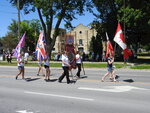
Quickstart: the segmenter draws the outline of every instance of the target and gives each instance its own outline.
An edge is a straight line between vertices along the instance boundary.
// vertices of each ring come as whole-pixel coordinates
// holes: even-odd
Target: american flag
[[[25,32],[18,44],[15,49],[13,53],[13,57],[14,56],[18,59],[20,54],[22,53],[20,53],[21,51],[21,50],[24,46],[25,42],[25,38],[26,32]]]
[[[41,60],[40,61],[46,58],[46,52],[45,47],[46,43],[45,39],[44,34],[42,31],[39,36],[39,37],[36,48],[36,53],[35,51],[37,59],[37,60]]]

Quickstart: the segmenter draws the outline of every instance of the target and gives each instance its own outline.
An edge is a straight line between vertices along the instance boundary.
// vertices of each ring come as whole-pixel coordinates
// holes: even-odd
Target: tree
[[[5,51],[10,51],[11,53],[13,47],[14,48],[16,46],[17,40],[11,32],[9,33],[7,33],[6,36],[1,38],[1,41],[3,45],[3,47]]]
[[[25,31],[26,33],[26,38],[25,49],[31,51],[31,52],[35,51],[36,44],[38,39],[38,35],[41,29],[41,24],[40,26],[39,20],[33,20],[29,21],[25,20],[23,22],[22,20],[20,26],[21,30],[21,34],[23,35]],[[17,22],[16,20],[12,20],[12,22],[8,27],[9,31],[6,36],[2,38],[3,44],[4,44],[4,48],[7,49],[7,48],[11,50],[15,48],[18,42],[17,35],[17,31],[18,27]]]
[[[94,36],[91,38],[90,45],[89,49],[90,53],[94,52],[94,60],[96,57],[96,55],[100,55],[98,56],[102,55],[102,43],[101,36],[97,35],[95,38]]]
[[[98,19],[101,19],[101,23],[103,26],[104,31],[107,31],[110,36],[111,41],[112,40],[114,36],[116,29],[118,21],[120,21],[122,27],[124,32],[125,37],[127,44],[132,45],[133,48],[136,52],[138,48],[141,45],[147,44],[150,40],[149,38],[150,20],[150,11],[149,13],[150,7],[150,2],[147,0],[93,0],[93,2],[95,5],[99,13],[100,14],[95,14]]]
[[[86,1],[88,0],[33,0],[35,1],[29,0],[23,0],[25,1],[20,1],[21,6],[19,7],[24,10],[26,14],[30,13],[30,11],[34,11],[37,10],[42,26],[43,29],[45,34],[47,46],[46,49],[48,54],[50,54],[51,53],[53,48],[55,44],[56,39],[59,34],[60,29],[59,28],[60,25],[63,19],[66,23],[65,25],[68,29],[68,27],[72,27],[71,25],[71,21],[76,18],[75,15],[77,14],[82,15],[84,10],[84,6],[88,6],[88,8],[90,9],[86,9],[89,10],[91,9],[89,7],[92,6],[90,0]],[[18,0],[10,0],[10,4],[11,3],[14,5],[16,5],[17,1]],[[54,26],[54,34],[52,34],[52,30],[53,26]],[[54,21],[56,21],[56,24],[54,25]]]

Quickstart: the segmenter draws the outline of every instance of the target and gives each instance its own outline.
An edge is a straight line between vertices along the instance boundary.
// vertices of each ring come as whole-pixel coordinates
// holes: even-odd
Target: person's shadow
[[[125,82],[132,83],[135,81],[132,79],[131,79],[122,80]],[[115,79],[119,79],[121,77],[117,75],[116,75]]]
[[[25,81],[28,82],[29,82],[41,79],[42,78],[25,78]]]
[[[49,80],[45,79],[46,82],[54,82],[58,80],[59,79],[51,79]]]
[[[125,82],[132,83],[135,81],[132,79],[131,79],[122,80]]]

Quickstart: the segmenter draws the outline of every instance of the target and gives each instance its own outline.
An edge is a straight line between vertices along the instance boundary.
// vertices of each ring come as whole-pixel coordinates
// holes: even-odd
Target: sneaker
[[[104,82],[103,78],[101,81],[102,82]]]
[[[58,80],[59,83],[62,83],[60,82],[62,81]]]
[[[113,80],[113,82],[117,82],[117,80]]]
[[[18,77],[19,76],[16,76],[16,81]]]

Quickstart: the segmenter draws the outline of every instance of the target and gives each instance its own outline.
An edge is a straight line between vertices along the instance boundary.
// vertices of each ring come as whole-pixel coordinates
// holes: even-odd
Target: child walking
[[[49,62],[49,58],[48,55],[46,59],[44,59],[44,66],[46,70],[45,79],[46,80],[48,80],[49,82],[50,78],[50,68],[49,64],[50,66]]]
[[[16,75],[16,81],[18,78],[18,76],[22,74],[22,79],[24,79],[24,64],[22,56],[23,57],[22,53],[21,55],[20,53],[19,58],[17,58],[18,66],[19,73]]]
[[[107,73],[102,77],[101,81],[104,82],[105,78],[110,74],[111,74],[110,77],[111,80],[115,82],[116,82],[115,76],[116,78],[115,73],[113,67],[114,57],[110,54],[108,54],[108,58],[107,61],[108,59],[107,64]]]

